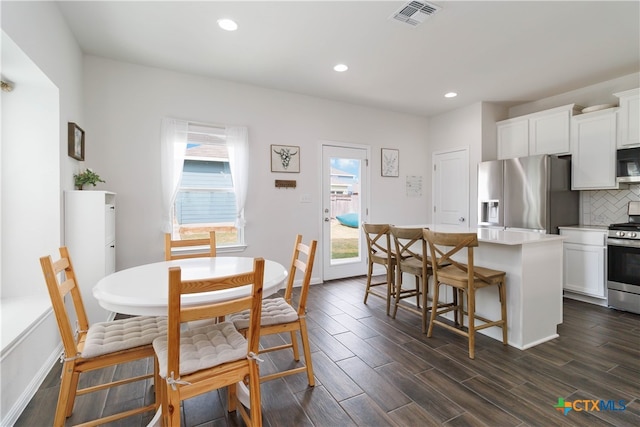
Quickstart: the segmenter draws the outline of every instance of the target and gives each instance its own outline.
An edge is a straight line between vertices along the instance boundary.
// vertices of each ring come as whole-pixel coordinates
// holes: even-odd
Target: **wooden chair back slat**
[[[165,233],[165,260],[183,259],[205,257],[215,257],[217,252],[216,245],[216,238],[215,231],[210,231],[209,238],[178,240],[173,240],[170,233]],[[191,247],[200,251],[188,253],[174,253],[173,248],[188,248]]]
[[[390,226],[391,234],[393,238],[395,246],[395,251],[399,261],[412,257],[421,260],[428,255],[426,254],[423,236],[423,228],[412,228],[398,227]]]
[[[59,250],[61,258],[53,263],[51,256],[45,256],[40,258],[40,262],[56,319],[59,329],[65,353],[65,357],[73,357],[82,351],[77,344],[81,341],[89,327],[88,320],[80,291],[76,281],[74,270],[66,247],[61,247]],[[64,300],[67,294],[71,294],[72,300],[77,322],[78,333],[73,329],[71,318],[67,310]],[[64,275],[64,279],[61,284],[59,280],[60,275]]]
[[[309,245],[302,243],[302,235],[298,234],[296,237],[292,257],[287,283],[284,295],[284,299],[292,306],[292,294],[296,276],[298,272],[302,275],[302,282],[297,311],[299,315],[303,315],[306,309],[306,302],[314,263],[317,244],[317,240],[312,240]],[[301,259],[301,254],[304,254],[306,259]]]
[[[390,240],[390,228],[389,224],[375,224],[363,223],[362,228],[364,232],[367,243],[369,253],[384,257],[388,255],[393,255],[393,249]]]

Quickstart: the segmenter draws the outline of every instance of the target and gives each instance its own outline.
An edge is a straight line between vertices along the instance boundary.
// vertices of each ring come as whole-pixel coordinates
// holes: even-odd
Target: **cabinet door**
[[[600,112],[573,117],[571,133],[572,153],[572,189],[617,189],[615,164],[616,160],[616,112],[612,112]]]
[[[564,288],[571,291],[600,298],[605,298],[605,275],[604,271],[605,257],[605,247],[583,245],[564,242]]]
[[[529,123],[527,118],[520,120],[511,120],[507,122],[502,122],[497,124],[497,153],[498,159],[504,159],[529,156]]]
[[[570,111],[561,111],[554,113],[531,117],[529,121],[529,155],[550,154],[567,154],[570,150]]]
[[[105,243],[109,243],[115,241],[115,225],[116,221],[115,212],[115,206],[111,204],[107,204],[105,207]]]
[[[116,270],[116,256],[115,241],[112,241],[105,246],[104,254],[105,256],[105,276],[114,273]]]
[[[631,96],[627,96],[620,98],[619,123],[619,129],[618,148],[624,148],[640,145],[640,94],[636,94]]]

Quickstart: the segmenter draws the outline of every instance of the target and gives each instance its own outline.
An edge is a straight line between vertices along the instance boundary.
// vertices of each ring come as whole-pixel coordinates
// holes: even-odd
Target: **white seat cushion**
[[[164,317],[140,316],[106,322],[102,322],[91,325],[87,334],[85,341],[85,345],[81,354],[82,358],[90,358],[123,350],[151,344],[155,338],[167,334],[167,319]]]
[[[289,323],[297,320],[298,316],[297,312],[284,298],[278,297],[280,298],[271,298],[263,300],[262,307],[261,326],[265,326],[278,324]],[[237,329],[247,329],[249,326],[249,311],[246,310],[239,313],[236,313],[229,316],[229,320],[232,321]]]
[[[177,377],[222,364],[228,362],[246,358],[248,346],[246,339],[238,332],[231,322],[224,322],[217,324],[213,324],[193,329],[181,330],[180,345],[180,373]],[[160,374],[165,379],[167,375],[168,341],[166,335],[154,339],[153,346],[158,359]]]

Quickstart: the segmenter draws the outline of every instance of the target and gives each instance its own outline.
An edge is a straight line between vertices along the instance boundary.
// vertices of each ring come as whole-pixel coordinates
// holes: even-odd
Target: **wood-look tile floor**
[[[559,327],[559,338],[524,351],[505,346],[478,333],[475,360],[467,358],[466,339],[437,327],[431,339],[422,334],[418,316],[401,310],[395,320],[385,314],[385,304],[382,299],[370,297],[367,304],[363,304],[364,277],[329,282],[311,287],[308,303],[308,319],[316,386],[308,387],[305,373],[262,383],[263,425],[268,426],[494,426],[640,426],[640,316],[564,299],[564,321]],[[152,391],[149,384],[128,385],[93,397],[79,396],[74,411],[67,424],[77,423],[151,399]],[[231,426],[244,425],[237,414],[225,412],[225,391],[217,391],[186,401],[183,406],[183,426]],[[58,393],[60,365],[56,365],[15,425],[33,427],[51,425]],[[272,354],[265,356],[260,370],[267,373],[292,363],[289,354]],[[598,412],[590,403],[564,414],[555,408],[560,397],[568,402],[603,400],[606,404]],[[100,375],[109,376],[127,375],[134,371],[149,371],[151,364],[147,362],[106,370]],[[145,426],[153,414],[144,414],[109,425]],[[91,381],[88,374],[82,381]]]

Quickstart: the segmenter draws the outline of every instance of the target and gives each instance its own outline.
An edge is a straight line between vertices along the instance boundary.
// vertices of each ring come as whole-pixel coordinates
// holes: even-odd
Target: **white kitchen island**
[[[440,232],[478,232],[479,247],[474,249],[474,264],[506,272],[508,339],[509,345],[523,350],[558,337],[557,327],[562,321],[563,275],[563,236],[529,232],[484,228],[472,229],[450,226],[419,225]],[[500,306],[496,287],[487,287],[476,292],[476,313],[491,319],[500,319]],[[501,341],[502,335],[500,328],[492,327],[479,332]],[[451,298],[450,292],[445,298]]]

